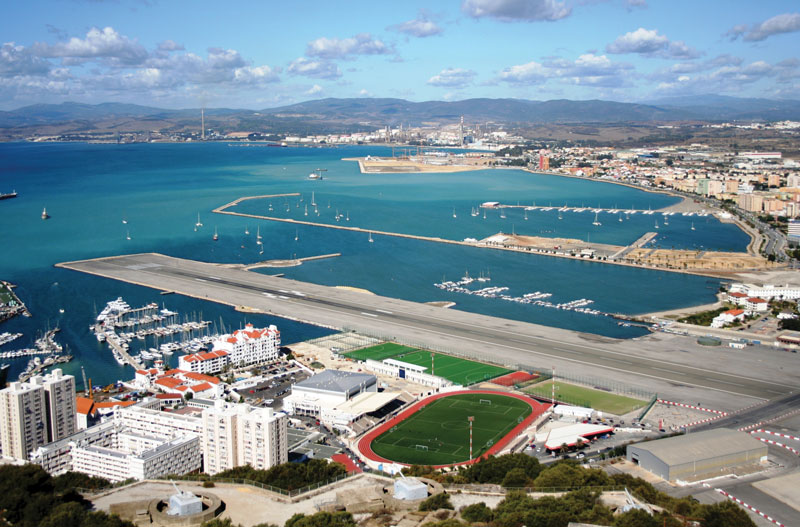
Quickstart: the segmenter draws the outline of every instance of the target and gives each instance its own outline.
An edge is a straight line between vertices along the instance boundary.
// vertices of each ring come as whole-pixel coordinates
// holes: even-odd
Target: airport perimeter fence
[[[593,492],[605,492],[624,491],[626,487],[622,485],[590,486],[545,487],[504,487],[500,485],[492,484],[468,484],[443,484],[444,488],[452,493],[453,491],[504,494],[511,492],[540,493],[561,493],[587,489]]]
[[[333,343],[336,350],[331,349],[336,353],[343,354],[354,350],[375,345],[381,342],[379,338],[372,337],[353,331],[349,331],[345,330],[344,332],[336,333],[330,335],[309,340],[304,342],[310,344],[330,348]]]
[[[523,389],[528,386],[555,378],[555,380],[629,397],[643,401],[642,406],[646,406],[657,398],[657,394],[606,378],[577,374],[534,365],[529,363],[502,363],[498,361],[496,356],[491,356],[487,354],[457,350],[441,346],[437,346],[407,338],[376,334],[368,334],[344,327],[344,332],[388,342],[395,342],[402,345],[438,352],[457,357],[501,366],[510,369],[538,375],[530,384],[524,383],[519,387]],[[587,401],[579,400],[571,401],[561,397],[562,402],[575,405],[586,406]]]

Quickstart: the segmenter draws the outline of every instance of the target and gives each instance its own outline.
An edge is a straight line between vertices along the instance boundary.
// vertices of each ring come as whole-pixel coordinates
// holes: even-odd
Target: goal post
[[[429,450],[428,447],[429,446],[423,445],[418,444],[414,446],[416,450],[427,451]]]
[[[492,401],[488,399],[480,399],[479,402],[479,404],[484,405],[491,405],[492,403]]]

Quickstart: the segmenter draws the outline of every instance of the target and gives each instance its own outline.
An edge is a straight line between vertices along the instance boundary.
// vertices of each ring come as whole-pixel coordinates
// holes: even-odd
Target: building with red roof
[[[711,323],[711,327],[716,328],[720,328],[732,323],[736,321],[741,321],[745,319],[746,314],[743,309],[732,309],[734,310],[729,310],[722,313],[713,319]]]
[[[748,313],[763,313],[767,311],[769,306],[768,301],[761,298],[755,297],[748,297],[744,305],[745,309]]]
[[[203,374],[216,373],[222,371],[229,362],[228,352],[223,350],[214,350],[216,351],[201,352],[179,357],[179,369],[187,372],[191,372]]]
[[[224,335],[218,340],[213,343],[213,350],[223,350],[229,354],[230,363],[235,366],[248,366],[254,364],[263,364],[277,360],[280,346],[280,333],[276,326],[272,325],[267,328],[256,329],[252,324],[247,324],[243,330],[238,330],[229,335]]]

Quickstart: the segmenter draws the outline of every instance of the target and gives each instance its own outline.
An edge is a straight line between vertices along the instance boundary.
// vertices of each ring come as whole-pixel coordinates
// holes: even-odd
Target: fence
[[[553,487],[502,487],[501,485],[489,484],[446,484],[445,487],[448,491],[475,492],[480,492],[502,494],[510,492],[541,493],[558,493],[586,489],[599,492],[624,491],[626,487],[619,485],[597,486],[583,486]]]
[[[199,479],[196,475],[174,476],[169,476],[167,480],[184,481],[190,481],[201,484],[206,481],[210,481],[214,483],[222,483],[246,485],[251,486],[292,498],[357,475],[353,473],[348,473],[337,477],[329,479],[298,489],[289,490],[262,483],[247,479],[229,478],[219,478],[211,477],[207,479]]]
[[[368,336],[352,331],[345,330],[344,332],[329,335],[306,341],[307,343],[330,349],[333,348],[338,348],[337,353],[346,353],[358,349],[378,344],[382,340],[377,338]]]
[[[388,341],[425,350],[440,352],[449,355],[481,362],[495,364],[511,369],[535,373],[540,376],[531,383],[536,383],[553,378],[589,388],[597,389],[646,401],[653,399],[657,395],[652,392],[640,389],[606,378],[575,374],[561,370],[556,371],[551,368],[544,368],[528,363],[499,363],[496,357],[460,350],[456,350],[440,346],[431,346],[430,343],[425,343],[402,337],[372,334],[367,336],[382,341]],[[569,401],[563,400],[563,402],[585,406],[586,401]],[[364,332],[357,333],[351,329],[345,327],[343,331],[365,336]]]

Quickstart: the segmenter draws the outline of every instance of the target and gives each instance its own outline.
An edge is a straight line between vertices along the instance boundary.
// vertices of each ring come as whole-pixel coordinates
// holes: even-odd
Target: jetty
[[[220,264],[221,266],[231,268],[247,270],[250,270],[262,268],[271,268],[292,267],[299,266],[306,262],[319,260],[338,257],[341,256],[341,253],[330,253],[321,255],[298,258],[290,259],[276,259],[253,263],[254,264]]]

